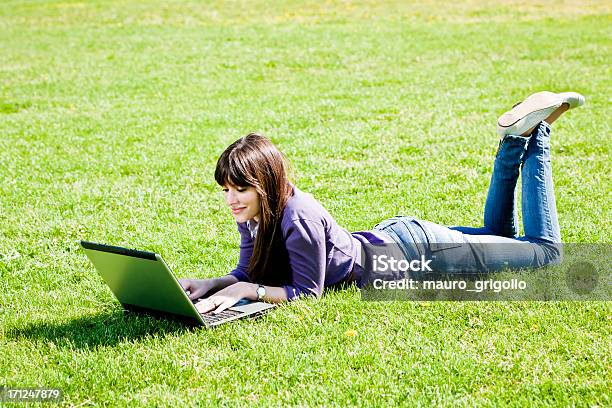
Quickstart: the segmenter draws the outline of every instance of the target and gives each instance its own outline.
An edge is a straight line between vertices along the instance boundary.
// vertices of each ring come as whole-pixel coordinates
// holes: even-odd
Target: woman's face
[[[253,219],[258,223],[261,209],[260,199],[254,187],[252,186],[245,187],[235,186],[227,184],[223,187],[225,202],[229,206],[236,221],[241,223]]]

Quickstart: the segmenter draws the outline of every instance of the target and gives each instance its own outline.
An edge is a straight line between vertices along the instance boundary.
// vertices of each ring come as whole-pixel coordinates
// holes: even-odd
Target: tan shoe
[[[522,102],[514,105],[512,109],[498,118],[497,129],[498,133],[502,138],[506,135],[521,135],[537,125],[551,114],[564,103],[568,104],[570,109],[583,105],[585,102],[585,97],[579,93],[573,92],[555,93],[547,91],[543,91],[531,95]]]
[[[562,103],[568,103],[569,107],[569,109],[572,109],[581,106],[585,103],[585,97],[582,95],[578,93],[574,92],[566,92],[562,93],[558,93],[559,97],[561,97],[562,101]]]
[[[521,135],[538,124],[552,114],[563,103],[563,99],[557,94],[552,92],[544,91],[530,95],[522,102],[516,105],[509,111],[505,113],[498,118],[497,129],[498,133],[502,138],[506,135]]]

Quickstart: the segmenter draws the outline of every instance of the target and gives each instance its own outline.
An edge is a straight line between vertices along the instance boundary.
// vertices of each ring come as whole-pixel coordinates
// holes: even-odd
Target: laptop
[[[172,317],[192,325],[211,327],[224,323],[246,317],[256,317],[275,307],[276,305],[258,301],[254,302],[244,300],[218,314],[207,313],[201,314],[194,305],[200,299],[192,301],[187,294],[160,255],[156,253],[100,244],[86,241],[79,242],[88,257],[125,310],[150,314],[155,316]]]

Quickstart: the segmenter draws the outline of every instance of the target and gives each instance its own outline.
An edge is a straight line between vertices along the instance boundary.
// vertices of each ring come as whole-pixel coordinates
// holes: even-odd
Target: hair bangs
[[[215,172],[215,179],[218,184],[222,186],[229,184],[234,186],[245,187],[254,185],[250,172],[246,167],[240,155],[234,154],[238,152],[235,150],[222,155],[218,160]]]

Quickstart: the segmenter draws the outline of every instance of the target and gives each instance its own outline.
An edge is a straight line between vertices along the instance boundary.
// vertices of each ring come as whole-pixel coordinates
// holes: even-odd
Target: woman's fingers
[[[234,299],[230,298],[225,298],[220,304],[213,312],[213,314],[217,314],[222,312],[232,306],[238,302]]]
[[[236,304],[239,300],[232,297],[220,296],[213,296],[203,300],[195,304],[197,310],[201,313],[207,313],[211,311],[214,315],[222,312],[232,306]]]
[[[215,309],[216,306],[213,299],[209,298],[210,299],[205,299],[195,304],[195,306],[199,313],[207,313]]]
[[[179,279],[178,281],[179,283],[185,291],[189,290],[191,286],[192,281],[189,279]]]
[[[203,286],[200,286],[196,288],[191,290],[189,296],[190,299],[193,300],[197,299],[201,297],[207,292],[207,288]]]
[[[238,286],[236,284],[227,287],[217,292],[213,295],[195,304],[197,310],[201,313],[207,313],[211,311],[215,314],[221,313],[222,312],[230,307],[234,306],[243,296],[240,291]],[[204,295],[209,290],[208,285],[203,284],[201,285],[192,284],[190,287],[192,291],[189,297],[195,299]]]
[[[197,310],[201,313],[207,313],[212,311],[214,315],[215,314],[219,313],[234,305],[238,301],[234,299],[227,297],[221,297],[215,296],[203,300],[195,304]]]
[[[182,279],[179,279],[179,283],[182,287],[188,294],[190,299],[193,300],[203,297],[210,289],[210,284],[209,280]]]
[[[179,283],[183,289],[187,292],[188,296],[191,300],[197,299],[199,296],[197,289],[195,291],[193,287],[194,285],[194,281],[190,279],[179,279]]]

